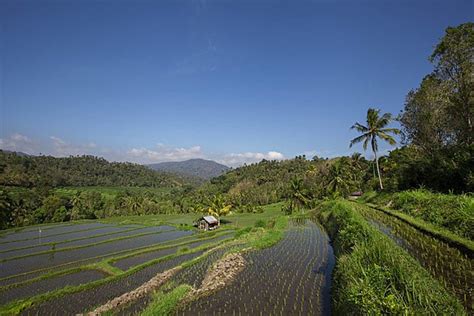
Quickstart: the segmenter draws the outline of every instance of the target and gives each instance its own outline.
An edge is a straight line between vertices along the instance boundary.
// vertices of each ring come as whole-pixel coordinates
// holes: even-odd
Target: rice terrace
[[[34,0],[0,0],[0,316],[145,315],[303,316],[310,315],[474,315],[474,29],[472,0],[351,1],[203,0],[162,1]]]

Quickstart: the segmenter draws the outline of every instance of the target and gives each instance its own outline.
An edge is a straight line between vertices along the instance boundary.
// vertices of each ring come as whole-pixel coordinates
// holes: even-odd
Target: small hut
[[[204,216],[197,220],[197,226],[199,229],[206,230],[213,230],[219,227],[220,224],[218,220],[213,216]]]
[[[349,197],[349,199],[353,200],[357,199],[363,195],[363,192],[361,191],[355,191],[357,192],[352,192]]]

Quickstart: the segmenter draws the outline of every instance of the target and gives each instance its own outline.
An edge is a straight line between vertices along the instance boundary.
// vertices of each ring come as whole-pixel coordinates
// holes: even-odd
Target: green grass
[[[454,296],[446,291],[440,283],[436,280],[413,258],[390,239],[369,225],[362,216],[353,209],[354,205],[351,202],[340,200],[326,202],[321,204],[318,217],[331,236],[337,260],[333,275],[333,309],[335,314],[365,315],[394,314],[437,314],[464,315],[465,313],[461,304]]]
[[[281,203],[276,203],[267,205],[262,207],[264,212],[260,213],[233,213],[227,216],[222,217],[222,221],[231,225],[241,228],[249,226],[254,226],[256,222],[261,220],[267,222],[276,218],[283,214],[281,210],[283,203],[279,202]]]
[[[369,192],[362,197],[363,201],[404,213],[414,218],[422,220],[438,227],[446,229],[459,236],[466,239],[474,240],[474,196],[466,194],[462,195],[434,193],[426,190],[419,189],[399,192],[395,193],[379,193]]]
[[[168,224],[180,227],[191,227],[196,219],[203,215],[199,213],[188,213],[186,214],[163,214],[135,216],[126,216],[112,217],[100,220],[100,222],[104,223],[123,224],[121,225],[131,224],[150,225],[148,226]],[[250,226],[254,226],[255,222],[261,220],[268,221],[274,219],[282,214],[281,211],[282,202],[268,205],[262,207],[264,211],[261,213],[233,213],[221,218],[223,227],[230,226],[234,226],[240,228]]]
[[[459,249],[464,253],[468,254],[474,252],[474,241],[464,238],[444,228],[435,225],[417,218],[415,218],[402,212],[388,209],[370,203],[366,203],[367,206],[374,208],[384,213],[395,217],[399,219],[417,229],[429,235],[445,242],[450,245]]]
[[[191,289],[191,286],[184,284],[174,288],[171,292],[165,293],[162,291],[155,292],[153,296],[153,300],[148,306],[141,314],[143,316],[164,315],[163,316],[172,314],[175,307],[186,295]]]

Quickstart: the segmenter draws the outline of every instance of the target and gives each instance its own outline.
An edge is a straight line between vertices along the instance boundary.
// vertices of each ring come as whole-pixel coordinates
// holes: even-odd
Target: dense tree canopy
[[[91,156],[82,156],[59,158],[48,156],[28,156],[0,151],[0,185],[29,187],[44,186],[54,187],[69,186],[132,186],[165,187],[181,186],[189,180],[167,173],[155,171],[141,165],[130,163],[109,162],[103,158]]]

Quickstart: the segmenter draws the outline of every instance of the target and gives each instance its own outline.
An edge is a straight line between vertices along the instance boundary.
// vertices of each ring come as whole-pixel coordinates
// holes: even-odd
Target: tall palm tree
[[[397,135],[400,134],[400,130],[396,128],[386,128],[392,119],[392,118],[390,113],[386,113],[380,116],[380,110],[371,108],[369,108],[367,112],[367,127],[357,122],[350,128],[356,130],[363,134],[350,141],[350,147],[357,143],[363,142],[363,147],[365,151],[369,143],[374,154],[374,158],[376,165],[378,177],[379,179],[380,189],[383,190],[383,186],[380,171],[377,154],[378,148],[377,138],[379,138],[387,142],[391,145],[395,145],[396,143],[395,139],[389,134],[393,134]]]

